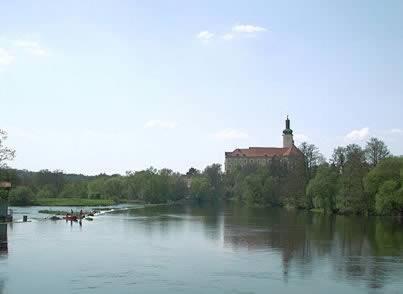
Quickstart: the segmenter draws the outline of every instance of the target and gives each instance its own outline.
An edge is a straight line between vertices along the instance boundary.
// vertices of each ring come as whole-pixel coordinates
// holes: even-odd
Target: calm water
[[[82,225],[62,221],[34,220],[29,223],[17,223],[0,226],[0,234],[3,240],[7,237],[8,249],[0,254],[0,293],[327,293],[403,293],[403,225],[392,219],[353,217],[332,217],[298,211],[289,211],[282,209],[252,209],[228,206],[224,208],[210,207],[157,207],[128,210],[95,217],[94,222],[84,221]],[[17,209],[17,218],[23,213],[38,218],[37,207]]]

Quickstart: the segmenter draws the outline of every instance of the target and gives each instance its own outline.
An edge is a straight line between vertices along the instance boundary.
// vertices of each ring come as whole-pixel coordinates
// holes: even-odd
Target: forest
[[[72,199],[78,204],[85,199],[100,200],[99,204],[106,203],[137,202],[155,204],[185,201],[200,202],[236,201],[255,206],[280,206],[314,210],[330,213],[372,215],[403,215],[403,158],[391,155],[389,150],[383,141],[376,138],[370,138],[364,148],[355,144],[336,147],[328,162],[315,145],[304,142],[298,146],[304,155],[304,160],[291,160],[286,162],[280,158],[274,158],[269,166],[246,165],[224,173],[220,164],[213,164],[201,170],[191,167],[185,175],[168,169],[156,169],[151,167],[140,171],[127,171],[125,175],[116,174],[112,175],[102,174],[91,176],[65,173],[61,170],[41,170],[37,172],[13,169],[5,165],[15,157],[15,151],[5,147],[6,132],[0,131],[0,180],[10,181],[14,187],[9,194],[11,205],[38,205],[52,203],[49,199]]]

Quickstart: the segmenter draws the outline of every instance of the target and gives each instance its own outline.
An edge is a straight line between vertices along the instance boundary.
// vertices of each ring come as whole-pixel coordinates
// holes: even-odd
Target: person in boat
[[[79,214],[79,218],[82,219],[84,216],[83,210],[81,209]]]

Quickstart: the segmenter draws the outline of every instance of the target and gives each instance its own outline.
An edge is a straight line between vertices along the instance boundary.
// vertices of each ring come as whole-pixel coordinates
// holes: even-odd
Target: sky
[[[403,155],[403,1],[348,0],[332,1],[235,1],[167,1],[71,0],[67,1],[41,0],[0,0],[0,128],[8,131],[7,145],[16,149],[17,158],[9,164],[16,168],[34,170],[46,169],[88,174],[115,173],[144,169],[150,166],[184,172],[192,166],[201,169],[212,163],[224,163],[224,152],[251,146],[281,146],[285,116],[289,114],[296,144],[305,141],[317,145],[325,156],[329,157],[335,147],[355,143],[362,145],[372,136],[383,139],[394,155]]]

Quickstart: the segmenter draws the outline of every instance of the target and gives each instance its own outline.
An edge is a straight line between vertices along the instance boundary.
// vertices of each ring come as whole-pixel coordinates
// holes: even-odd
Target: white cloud
[[[206,30],[207,31],[202,31],[197,34],[197,38],[203,41],[208,41],[214,37],[214,33],[212,33]]]
[[[145,127],[146,128],[157,128],[168,129],[172,129],[176,127],[176,122],[170,121],[154,120],[150,120],[146,122]]]
[[[294,138],[296,142],[300,143],[305,142],[309,140],[309,137],[304,134],[298,134],[298,133],[294,135]]]
[[[4,48],[0,48],[0,65],[9,65],[13,63],[15,59],[16,58],[5,49]]]
[[[249,137],[249,136],[245,131],[233,129],[225,129],[216,133],[215,136],[217,139],[224,140],[245,139]]]
[[[34,41],[18,40],[14,42],[14,43],[16,47],[22,48],[26,50],[33,55],[38,56],[47,56],[48,54],[48,50],[43,47],[39,44],[39,42]]]
[[[353,130],[346,135],[345,138],[346,140],[351,141],[361,141],[367,139],[369,135],[369,128],[367,127],[365,127],[361,129]]]
[[[390,130],[390,133],[395,134],[402,134],[403,132],[403,130],[402,129],[394,128]]]
[[[267,31],[267,29],[263,27],[252,25],[245,24],[241,24],[239,25],[235,25],[232,27],[232,31],[236,33],[254,33],[263,32]]]
[[[234,37],[234,35],[229,33],[225,34],[224,34],[222,38],[227,41],[229,41],[233,39]]]

